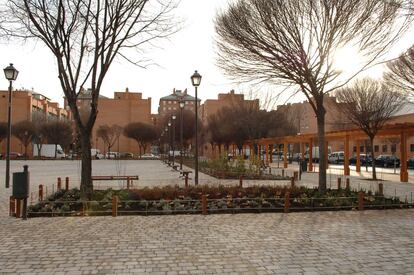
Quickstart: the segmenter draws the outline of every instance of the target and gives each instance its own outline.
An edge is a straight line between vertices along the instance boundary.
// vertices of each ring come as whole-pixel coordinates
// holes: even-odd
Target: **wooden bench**
[[[92,181],[102,181],[119,180],[127,180],[127,189],[128,189],[133,186],[133,180],[139,180],[139,176],[93,176],[91,177]]]

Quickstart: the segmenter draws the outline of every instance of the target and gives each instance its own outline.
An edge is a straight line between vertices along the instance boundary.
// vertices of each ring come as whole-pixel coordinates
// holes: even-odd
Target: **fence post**
[[[293,177],[291,177],[291,187],[292,189],[295,185],[295,178]]]
[[[272,175],[272,170],[270,166],[268,169],[270,175],[271,173]]]
[[[203,194],[202,197],[202,213],[203,215],[207,215],[208,214],[207,203],[207,196]]]
[[[43,186],[41,183],[39,186],[39,196],[38,197],[39,201],[43,201],[44,197],[43,196]]]
[[[288,213],[289,212],[290,204],[290,195],[289,191],[286,191],[284,199],[285,200],[284,203],[284,213]]]
[[[349,192],[350,188],[350,179],[348,178],[346,178],[346,190],[348,190]]]
[[[364,192],[360,191],[358,194],[358,211],[360,211],[364,210]]]
[[[62,188],[61,179],[59,176],[57,179],[57,191],[61,191]]]
[[[12,196],[10,196],[9,201],[10,205],[9,212],[9,216],[14,216],[16,212],[16,201],[14,197]]]
[[[378,188],[379,186],[379,196],[384,196],[383,185],[383,183],[379,183]]]
[[[298,174],[298,171],[294,171],[293,174],[294,181],[297,181],[299,177],[298,176],[299,172]]]
[[[69,189],[69,177],[66,177],[65,180],[65,190],[68,191]]]
[[[118,197],[115,195],[113,195],[112,200],[112,217],[117,217],[118,213]]]
[[[284,169],[282,169],[282,177],[284,177],[285,173]]]
[[[239,178],[239,187],[242,188],[243,188],[243,178],[242,174]]]
[[[341,190],[341,178],[338,178],[337,181],[337,189],[340,190]]]
[[[18,218],[20,218],[21,217],[22,207],[21,208],[22,204],[21,206],[22,201],[21,199],[17,199],[15,200],[16,202],[16,211],[15,215],[16,213],[15,217]]]

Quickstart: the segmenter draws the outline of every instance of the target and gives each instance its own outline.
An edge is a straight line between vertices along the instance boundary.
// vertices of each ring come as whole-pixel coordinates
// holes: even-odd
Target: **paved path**
[[[396,274],[414,273],[414,210],[389,210],[385,211],[300,213],[280,214],[197,215],[163,216],[156,216],[65,218],[34,218],[27,221],[4,218],[0,218],[0,274],[49,274],[63,272],[70,274],[142,274],[146,273],[169,274],[243,273],[258,274]]]

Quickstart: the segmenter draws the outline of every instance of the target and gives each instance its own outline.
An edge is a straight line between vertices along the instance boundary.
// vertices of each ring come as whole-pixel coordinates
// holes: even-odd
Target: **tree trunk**
[[[325,116],[326,112],[324,108],[319,106],[318,107],[318,111],[316,115],[317,117],[318,136],[319,156],[319,192],[323,193],[324,192],[326,191],[326,170],[327,166],[326,163],[327,157],[325,153]],[[312,151],[312,148],[308,149]]]
[[[55,154],[54,158],[57,159],[57,144],[55,144]]]
[[[374,153],[374,137],[370,137],[370,143],[371,151],[370,149],[372,160],[372,176],[373,180],[376,180],[377,179],[376,174],[375,158]]]
[[[28,144],[25,144],[25,160],[27,160],[27,150]]]
[[[90,133],[84,133],[81,137],[82,162],[81,167],[82,167],[81,172],[81,185],[80,187],[82,199],[92,200],[93,187],[92,178],[91,180],[92,172],[92,168],[91,145],[90,138],[92,133],[88,132]]]

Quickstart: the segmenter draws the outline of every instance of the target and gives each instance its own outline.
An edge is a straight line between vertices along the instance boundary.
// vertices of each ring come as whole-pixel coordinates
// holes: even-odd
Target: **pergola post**
[[[284,162],[284,168],[288,168],[288,162],[287,155],[288,143],[286,142],[285,141],[283,146]]]
[[[310,173],[311,172],[313,171],[313,140],[312,137],[309,141],[309,166],[308,168]]]
[[[266,159],[266,163],[268,166],[269,162],[269,144],[265,143],[265,147]]]
[[[273,155],[272,157],[273,153],[273,143],[272,145],[271,143],[270,147],[269,151],[270,149],[270,154],[269,159],[270,157],[270,163],[273,163]]]
[[[400,138],[401,143],[400,148],[401,152],[400,165],[400,181],[403,182],[408,182],[407,160],[407,136],[406,132],[401,132],[401,140]]]
[[[360,151],[360,144],[359,140],[356,140],[356,172],[361,172],[361,168]]]
[[[349,176],[350,175],[349,158],[349,135],[347,135],[345,136],[344,153],[344,174],[345,176]]]

